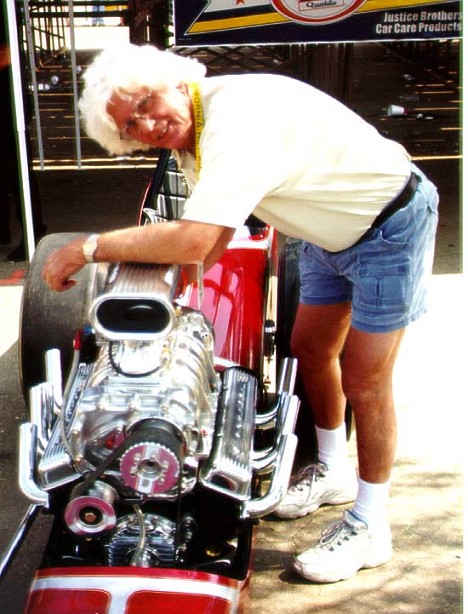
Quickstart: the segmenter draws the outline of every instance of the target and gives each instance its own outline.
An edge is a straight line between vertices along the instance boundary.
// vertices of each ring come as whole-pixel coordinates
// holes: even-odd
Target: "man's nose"
[[[150,132],[154,129],[156,122],[156,120],[152,118],[148,117],[139,117],[138,120],[140,127],[144,129],[146,131]]]

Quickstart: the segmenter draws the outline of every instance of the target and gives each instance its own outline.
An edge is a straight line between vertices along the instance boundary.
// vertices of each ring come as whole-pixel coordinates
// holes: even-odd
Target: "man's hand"
[[[86,237],[76,240],[51,254],[46,260],[42,274],[43,278],[51,290],[61,292],[69,289],[77,283],[72,278],[86,263],[83,253],[82,247]]]

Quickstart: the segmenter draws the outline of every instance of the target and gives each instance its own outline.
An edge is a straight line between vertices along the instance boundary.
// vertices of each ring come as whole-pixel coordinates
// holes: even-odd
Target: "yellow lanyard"
[[[201,132],[202,132],[204,124],[203,110],[199,83],[190,83],[188,87],[194,110],[195,130],[195,151],[196,169],[198,175],[201,167],[200,140]]]
[[[196,170],[198,176],[201,168],[200,139],[204,124],[203,110],[199,83],[191,83],[187,86],[189,87],[189,92],[192,102],[194,111],[195,131],[195,152]],[[197,267],[198,304],[200,310],[203,302],[204,290],[203,278],[204,272],[203,262],[198,262]]]

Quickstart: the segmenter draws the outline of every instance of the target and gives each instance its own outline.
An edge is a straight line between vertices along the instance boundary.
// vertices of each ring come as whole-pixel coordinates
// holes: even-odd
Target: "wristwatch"
[[[94,263],[94,255],[96,251],[98,246],[97,242],[99,235],[97,234],[91,234],[85,241],[82,246],[82,251],[85,259],[87,263]]]

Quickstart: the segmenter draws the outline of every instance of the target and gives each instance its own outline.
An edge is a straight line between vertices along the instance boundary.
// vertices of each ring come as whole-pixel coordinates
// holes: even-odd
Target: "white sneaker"
[[[345,511],[342,520],[331,525],[323,532],[322,537],[317,546],[305,552],[297,557],[294,563],[295,570],[306,579],[322,583],[335,582],[349,578],[362,568],[373,568],[384,564],[390,560],[393,554],[391,532],[390,527],[385,522],[376,530],[370,531],[365,523],[353,516],[349,511]]]
[[[355,469],[350,461],[338,470],[330,471],[324,463],[318,462],[303,469],[294,480],[287,493],[275,510],[275,514],[280,517],[289,519],[301,517],[317,510],[319,506],[326,504],[337,505],[354,501],[357,493],[357,478]]]

